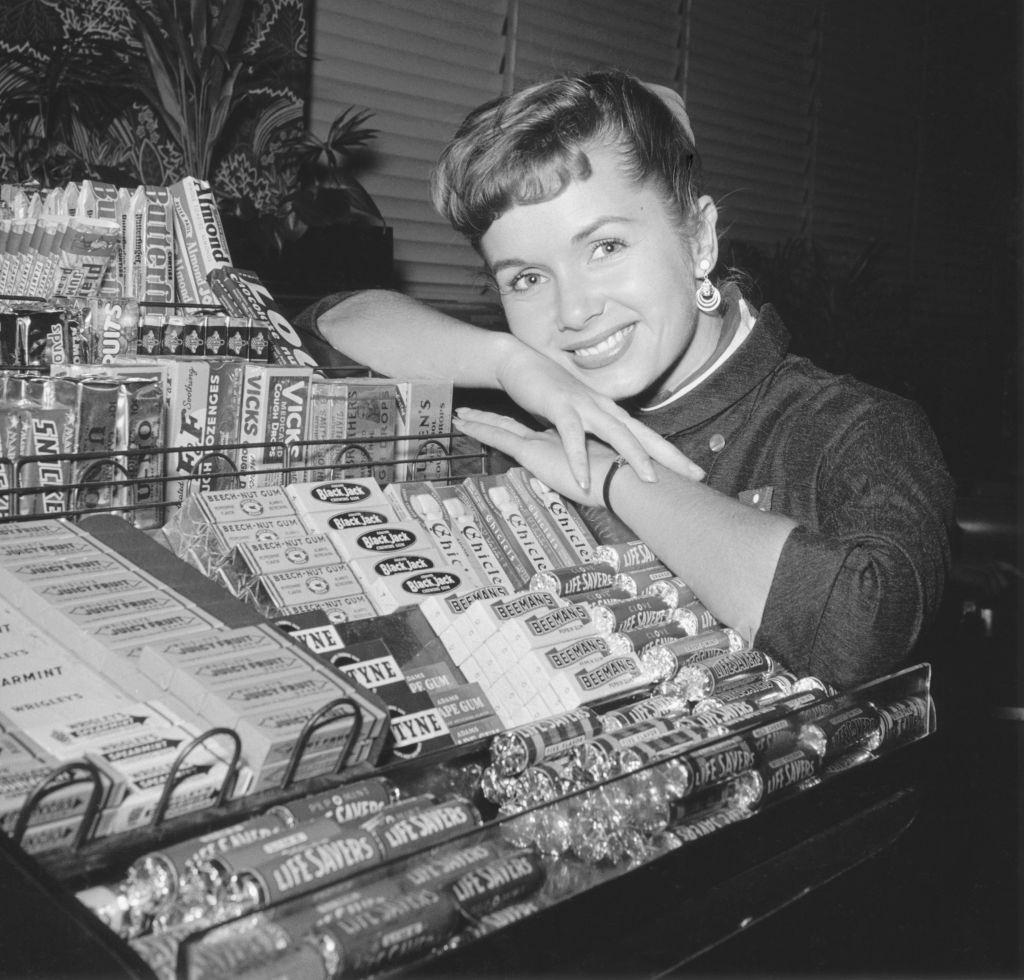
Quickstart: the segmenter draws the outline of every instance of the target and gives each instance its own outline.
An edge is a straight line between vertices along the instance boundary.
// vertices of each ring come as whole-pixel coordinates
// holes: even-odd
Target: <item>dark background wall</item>
[[[973,4],[914,2],[903,4],[826,2],[820,4],[820,46],[813,88],[815,130],[804,235],[767,249],[734,242],[736,265],[753,275],[761,295],[782,310],[798,349],[832,370],[848,372],[919,401],[927,410],[964,494],[997,482],[1010,494],[1018,481],[1021,348],[1021,5],[1009,0],[982,0]]]

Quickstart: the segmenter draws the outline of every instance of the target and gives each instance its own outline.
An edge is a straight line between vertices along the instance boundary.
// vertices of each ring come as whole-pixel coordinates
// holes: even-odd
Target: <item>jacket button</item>
[[[717,453],[724,449],[726,444],[725,437],[719,433],[714,433],[709,440],[709,448],[713,453]]]

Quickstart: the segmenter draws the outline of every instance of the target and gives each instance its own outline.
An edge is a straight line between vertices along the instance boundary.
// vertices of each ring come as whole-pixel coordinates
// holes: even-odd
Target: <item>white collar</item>
[[[715,359],[686,379],[682,385],[669,393],[659,401],[641,407],[640,412],[650,412],[663,408],[694,389],[720,368],[740,346],[750,333],[756,323],[745,300],[740,298],[738,302],[739,310],[739,317],[733,336],[728,344]]]

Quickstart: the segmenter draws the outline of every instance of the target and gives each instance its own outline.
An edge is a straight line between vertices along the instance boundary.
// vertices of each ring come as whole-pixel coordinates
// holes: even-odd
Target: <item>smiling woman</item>
[[[459,413],[458,429],[512,456],[551,487],[581,504],[609,506],[698,595],[717,618],[800,674],[816,674],[841,688],[889,671],[904,661],[941,596],[948,564],[953,488],[928,424],[916,405],[848,378],[834,377],[787,352],[788,334],[771,305],[754,310],[732,284],[719,291],[709,279],[718,258],[715,203],[701,193],[699,157],[681,99],[616,71],[560,77],[482,106],[468,116],[441,157],[434,179],[434,204],[477,249],[497,285],[510,333],[477,330],[395,293],[377,292],[331,296],[304,313],[299,324],[378,372],[450,378],[458,385],[501,389],[551,429],[537,430],[505,417],[467,409]]]
[[[592,172],[586,181],[575,181],[550,200],[514,207],[496,220],[481,238],[480,250],[495,280],[511,331],[520,340],[564,367],[589,387],[617,401],[641,394],[655,384],[663,387],[686,376],[715,350],[722,320],[715,316],[698,316],[695,291],[688,286],[701,262],[712,264],[716,248],[714,203],[703,197],[699,203],[698,235],[683,236],[652,185],[636,183],[622,172],[619,152],[613,147],[597,145],[587,148]]]

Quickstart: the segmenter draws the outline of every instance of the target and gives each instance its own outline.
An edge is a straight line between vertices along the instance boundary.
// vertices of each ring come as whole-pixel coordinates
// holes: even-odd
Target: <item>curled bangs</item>
[[[435,206],[475,247],[491,224],[514,206],[544,202],[558,196],[572,181],[588,179],[592,172],[591,163],[575,132],[571,135],[549,130],[542,134],[524,133],[514,143],[496,120],[491,139],[475,139],[467,152],[459,152],[455,143],[442,155],[432,177],[432,194]]]
[[[586,152],[579,146],[557,145],[542,153],[531,147],[523,149],[503,159],[499,166],[485,171],[486,175],[473,190],[472,194],[455,194],[449,205],[451,215],[479,226],[472,229],[470,236],[475,245],[493,222],[515,206],[540,203],[554,199],[573,181],[586,179],[592,174],[592,167]],[[473,215],[485,216],[483,222],[473,222]]]

